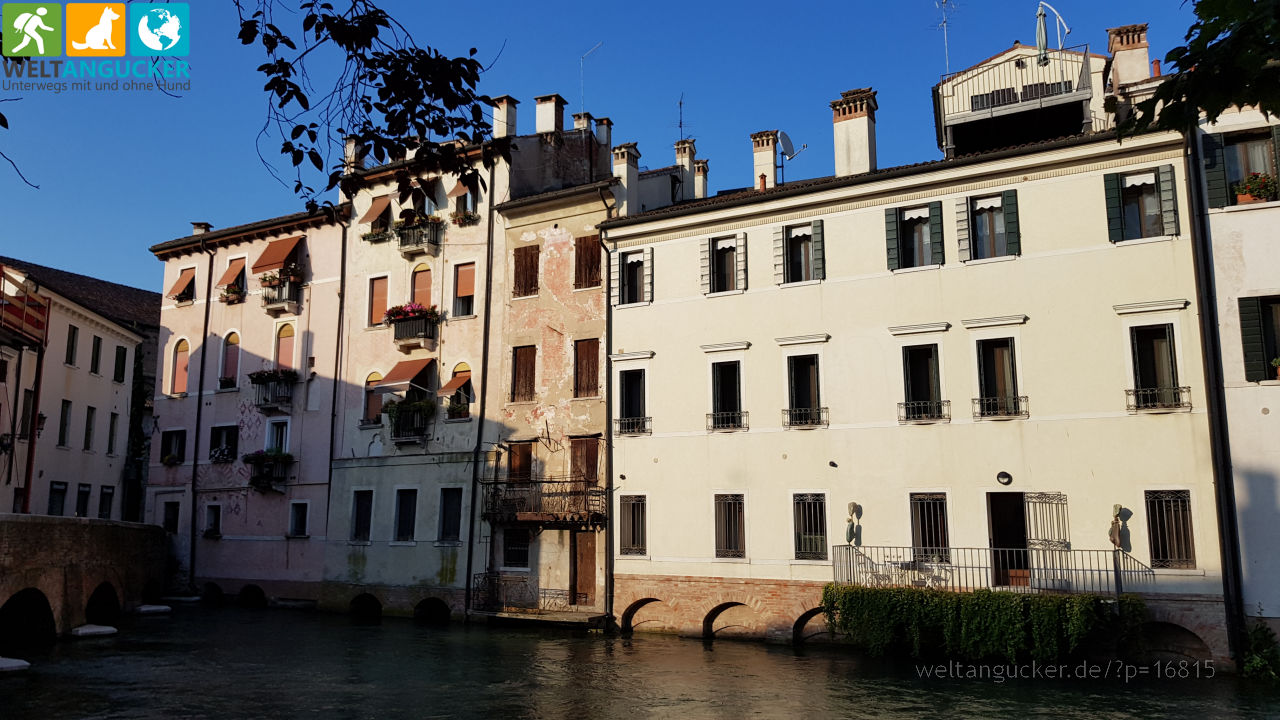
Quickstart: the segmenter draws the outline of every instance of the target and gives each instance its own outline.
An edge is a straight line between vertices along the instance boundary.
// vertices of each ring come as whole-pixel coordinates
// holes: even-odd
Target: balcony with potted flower
[[[246,295],[245,291],[243,287],[233,285],[224,288],[219,295],[219,301],[225,304],[230,305],[239,304],[244,302]]]
[[[391,401],[384,404],[383,410],[390,420],[392,441],[396,444],[411,444],[424,442],[428,433],[429,424],[436,411],[436,404],[430,399]]]
[[[450,219],[453,224],[460,227],[465,227],[475,225],[479,223],[481,218],[479,213],[472,210],[458,210],[450,213]]]
[[[1272,201],[1277,199],[1279,187],[1275,176],[1265,173],[1253,172],[1232,187],[1236,195],[1235,205],[1247,205]]]
[[[286,368],[278,368],[249,373],[248,377],[255,390],[255,404],[261,413],[268,415],[291,413],[293,389],[299,378],[297,371]]]
[[[242,459],[250,468],[251,472],[249,480],[250,486],[262,492],[283,492],[288,476],[289,469],[296,460],[290,453],[275,449],[257,451],[244,455]]]
[[[393,327],[394,341],[400,350],[407,351],[413,348],[424,348],[434,344],[437,337],[437,328],[440,317],[436,306],[426,306],[411,302],[406,304],[394,306],[387,309],[384,315],[383,323]]]
[[[395,227],[400,252],[406,259],[422,254],[434,254],[438,251],[441,244],[444,232],[444,220],[440,216],[432,214],[426,215],[412,214]]]
[[[276,317],[282,313],[297,314],[300,306],[303,272],[301,267],[296,264],[288,264],[278,272],[269,272],[259,277],[262,288],[263,306],[267,313]]]

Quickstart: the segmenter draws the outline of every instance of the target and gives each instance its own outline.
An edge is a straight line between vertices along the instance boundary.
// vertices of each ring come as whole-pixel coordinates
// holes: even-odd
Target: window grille
[[[717,494],[714,499],[715,506],[716,558],[745,558],[744,499],[743,494]]]
[[[813,493],[811,494],[794,494],[793,500],[795,543],[795,559],[826,560],[828,556],[826,536],[826,517],[825,494]]]

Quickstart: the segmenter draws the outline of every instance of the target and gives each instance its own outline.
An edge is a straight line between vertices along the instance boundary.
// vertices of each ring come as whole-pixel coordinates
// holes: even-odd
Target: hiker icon
[[[13,29],[21,31],[24,37],[18,45],[14,47],[11,53],[16,54],[34,40],[38,55],[44,55],[44,38],[40,36],[40,31],[51,32],[57,32],[54,28],[48,26],[43,23],[43,18],[48,12],[48,8],[40,7],[33,13],[21,13],[15,20]]]

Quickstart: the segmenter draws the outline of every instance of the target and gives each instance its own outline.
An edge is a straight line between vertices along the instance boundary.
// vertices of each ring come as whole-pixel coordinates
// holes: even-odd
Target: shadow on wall
[[[1280,563],[1275,558],[1280,544],[1280,479],[1271,471],[1252,469],[1237,469],[1237,510],[1240,533],[1242,576],[1244,587],[1246,614],[1267,617],[1280,617]]]

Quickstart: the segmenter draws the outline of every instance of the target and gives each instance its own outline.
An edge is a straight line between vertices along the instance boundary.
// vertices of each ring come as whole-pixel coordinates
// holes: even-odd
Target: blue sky
[[[518,132],[534,132],[534,96],[557,91],[569,101],[568,113],[581,109],[579,58],[600,40],[604,44],[585,60],[585,109],[614,121],[613,143],[638,141],[644,166],[659,167],[674,162],[672,145],[679,137],[677,104],[683,94],[686,135],[696,139],[698,156],[709,159],[711,192],[751,183],[750,132],[782,128],[805,151],[786,167],[789,181],[833,173],[830,102],[846,89],[869,86],[878,90],[878,150],[880,167],[937,159],[929,91],[945,70],[941,18],[933,0],[703,3],[429,3],[387,0],[383,6],[415,34],[417,42],[457,55],[474,46],[488,69],[479,88],[490,95],[510,94],[520,100]],[[20,96],[22,101],[0,104],[12,129],[0,132],[0,146],[41,189],[26,188],[6,166],[0,166],[0,253],[159,292],[162,271],[147,246],[188,234],[192,220],[224,227],[301,210],[301,201],[261,166],[255,145],[267,102],[256,67],[263,58],[236,40],[238,26],[231,0],[191,2],[192,90],[175,99],[159,93],[0,93],[0,98]],[[1160,58],[1181,41],[1193,18],[1190,6],[1162,0],[1059,0],[1055,5],[1073,29],[1065,43],[1105,54],[1107,27],[1150,22],[1151,57]],[[1036,2],[961,1],[950,22],[950,68],[962,69],[1019,42],[1034,44]],[[261,142],[262,155],[276,162],[279,140]]]

